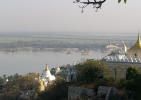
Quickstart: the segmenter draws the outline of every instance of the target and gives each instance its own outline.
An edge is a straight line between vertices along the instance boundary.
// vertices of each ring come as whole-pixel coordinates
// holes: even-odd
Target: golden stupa
[[[41,92],[45,91],[46,85],[45,87],[45,82],[43,80],[39,80],[39,91]]]
[[[141,58],[141,42],[140,35],[138,33],[138,38],[136,42],[127,52],[128,56],[132,57]]]

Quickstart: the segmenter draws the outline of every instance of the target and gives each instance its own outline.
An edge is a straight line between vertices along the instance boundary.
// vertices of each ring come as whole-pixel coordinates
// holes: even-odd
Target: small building
[[[76,70],[74,66],[68,66],[66,70],[67,74],[66,72],[66,81],[68,82],[75,81],[77,78],[76,73],[77,75]]]
[[[39,75],[39,82],[40,86],[39,87],[40,91],[44,91],[48,84],[55,80],[56,79],[54,75],[51,74],[47,64],[46,64],[45,68],[42,73],[40,77]]]

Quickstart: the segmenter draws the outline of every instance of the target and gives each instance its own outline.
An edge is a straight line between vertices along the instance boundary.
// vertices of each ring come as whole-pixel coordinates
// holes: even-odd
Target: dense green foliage
[[[77,70],[78,76],[77,74],[78,78],[78,81],[83,82],[94,82],[95,80],[102,79],[104,76],[104,71],[106,70],[104,70],[106,66],[106,64],[100,61],[90,60],[86,60],[88,61],[75,65],[75,66]]]
[[[105,78],[105,72],[109,71],[108,70],[107,66],[104,62],[100,61],[92,60],[88,60],[86,61],[78,64],[74,66],[76,68],[77,74],[77,80],[72,82],[66,82],[65,79],[64,80],[62,76],[57,76],[57,80],[52,83],[53,84],[48,84],[48,86],[44,92],[38,92],[38,88],[39,86],[38,81],[35,80],[36,77],[38,77],[38,74],[34,73],[30,73],[22,76],[17,74],[11,76],[7,76],[5,75],[1,77],[0,76],[0,81],[1,85],[4,85],[4,88],[2,89],[1,90],[0,100],[17,100],[15,99],[23,100],[21,99],[19,99],[21,94],[21,92],[32,91],[34,91],[34,94],[30,95],[28,99],[23,99],[25,100],[67,100],[68,94],[68,86],[88,86],[92,85],[96,88],[99,86],[112,86],[117,88],[120,92],[116,94],[116,99],[113,100],[119,100],[120,97],[124,97],[124,99],[122,100],[141,100],[141,75],[137,69],[134,68],[136,67],[129,68],[127,69],[126,78],[119,81],[116,81],[111,78]],[[4,80],[8,79],[9,81],[7,82]],[[38,93],[38,97],[37,95]]]
[[[68,83],[67,83],[63,80],[60,78],[58,78],[55,82],[47,87],[46,91],[43,92],[39,94],[38,99],[36,100],[67,100],[68,94],[67,96],[68,92]]]
[[[136,78],[136,77],[138,74],[137,70],[131,67],[127,69],[126,78],[126,80],[131,80],[135,78]]]
[[[131,96],[133,96],[131,97],[135,99],[133,100],[141,100],[141,75],[136,69],[132,68],[128,68],[127,71],[127,78],[126,82],[125,87],[127,91],[129,91],[131,92],[127,95]]]
[[[39,76],[35,73],[30,73],[22,76],[17,74],[9,76],[4,76],[6,77],[2,79],[5,80],[5,78],[9,80],[8,82],[3,82],[3,88],[2,86],[1,91],[0,100],[5,100],[3,99],[8,100],[15,100],[19,98],[20,98],[21,93],[25,93],[24,92],[26,93],[28,91],[32,91],[32,93],[38,92],[38,87],[39,83],[35,80],[35,77]],[[32,96],[34,95],[33,93]],[[35,97],[30,97],[33,98]]]

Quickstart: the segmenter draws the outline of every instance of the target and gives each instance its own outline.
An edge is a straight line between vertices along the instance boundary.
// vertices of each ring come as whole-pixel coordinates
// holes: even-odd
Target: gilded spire
[[[138,38],[136,43],[136,47],[141,48],[141,42],[140,35],[138,33]]]
[[[133,46],[128,50],[128,54],[129,56],[137,58],[135,57],[141,57],[141,42],[140,35],[138,33],[138,37],[136,42],[134,46]]]

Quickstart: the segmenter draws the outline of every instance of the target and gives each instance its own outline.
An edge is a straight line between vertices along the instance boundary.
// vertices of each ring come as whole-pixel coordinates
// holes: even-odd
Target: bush
[[[75,65],[75,66],[77,70],[78,76],[78,81],[83,82],[93,82],[98,79],[102,79],[104,76],[104,68],[105,64],[102,62],[101,61],[87,60],[88,61]]]
[[[131,96],[132,94],[132,96],[134,99],[135,100],[141,100],[141,94],[140,96],[141,92],[141,74],[138,73],[136,69],[132,68],[128,68],[127,71],[127,78],[125,86],[126,90],[131,92],[131,94],[128,94]]]
[[[68,94],[67,96],[68,92],[68,84],[63,80],[59,78],[60,79],[58,79],[52,84],[47,87],[46,91],[43,92],[39,94],[38,99],[36,100],[67,100]]]

